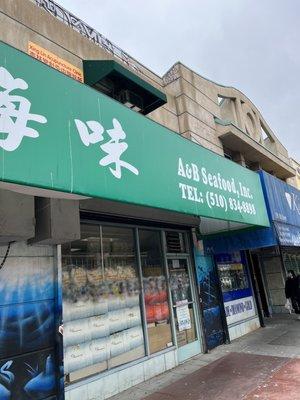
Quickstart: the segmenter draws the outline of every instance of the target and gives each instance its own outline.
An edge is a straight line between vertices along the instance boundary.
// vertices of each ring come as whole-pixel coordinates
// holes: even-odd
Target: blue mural
[[[23,356],[15,357],[10,360],[2,360],[0,363],[0,400],[10,400],[14,399],[23,400],[41,400],[47,398],[52,395],[55,395],[56,391],[55,360],[54,354],[47,351],[41,351],[43,352],[33,353]]]
[[[205,330],[208,349],[212,349],[219,345],[224,344],[224,333],[223,328],[221,322],[220,310],[220,306],[216,306],[208,308],[203,310],[204,318]]]
[[[21,258],[9,257],[0,271],[0,400],[27,400],[58,399],[58,363],[57,334],[58,308],[55,293],[54,265],[47,257],[28,257]]]
[[[35,302],[41,300],[55,299],[55,284],[53,266],[45,261],[45,265],[41,265],[43,261],[37,262],[33,256],[29,258],[32,264],[28,264],[25,256],[26,263],[20,261],[20,265],[15,265],[15,261],[11,266],[9,257],[0,272],[0,305],[18,304],[28,302]],[[40,259],[43,260],[47,260],[47,257]]]
[[[220,303],[220,297],[219,280],[214,260],[209,256],[205,256],[203,255],[195,249],[195,255],[196,271],[199,290],[203,308],[204,326],[207,348],[211,349],[225,342],[225,335],[222,321]]]
[[[40,302],[16,304],[0,307],[0,353],[2,358],[29,352],[38,349],[54,346],[54,300]]]
[[[8,400],[11,398],[11,394],[15,377],[13,373],[8,369],[12,366],[12,362],[11,360],[6,362],[0,367],[0,398],[3,400]]]

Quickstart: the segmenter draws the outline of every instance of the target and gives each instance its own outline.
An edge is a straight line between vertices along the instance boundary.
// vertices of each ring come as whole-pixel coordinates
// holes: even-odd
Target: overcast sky
[[[300,82],[299,78],[300,64],[300,1],[296,0],[153,0],[55,0],[60,4],[86,22],[139,61],[158,74],[163,75],[176,61],[180,61],[203,76],[222,84],[236,87],[248,96],[258,108],[274,132],[288,149],[290,155],[300,161],[300,109]]]

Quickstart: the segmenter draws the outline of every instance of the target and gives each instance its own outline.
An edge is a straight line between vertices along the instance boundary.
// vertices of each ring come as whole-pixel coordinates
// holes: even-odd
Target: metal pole
[[[145,352],[148,357],[150,353],[149,340],[148,332],[146,320],[146,310],[144,298],[144,294],[143,275],[141,261],[140,247],[139,240],[138,228],[135,228],[135,237],[137,256],[137,261],[139,280],[141,290],[140,291],[140,300],[142,312],[142,319],[143,327],[145,342]]]
[[[246,258],[247,264],[249,271],[251,280],[251,284],[257,308],[258,315],[261,327],[265,327],[264,319],[262,309],[262,307],[259,295],[258,296],[259,291],[254,272],[254,265],[252,255],[250,250],[249,250],[247,251],[246,252]]]
[[[166,278],[166,283],[168,292],[168,296],[170,309],[170,315],[171,327],[173,342],[178,349],[178,347],[175,322],[174,317],[174,312],[172,299],[170,286],[170,282],[168,266],[166,252],[166,243],[164,231],[161,231],[161,237],[162,249],[163,253],[164,267]]]

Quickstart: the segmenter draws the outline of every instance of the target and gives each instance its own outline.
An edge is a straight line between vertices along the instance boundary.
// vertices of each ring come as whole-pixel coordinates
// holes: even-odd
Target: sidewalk
[[[113,400],[201,400],[300,400],[300,321],[295,319],[295,315],[279,315],[267,321],[267,326],[241,338],[228,345],[222,345],[208,354],[201,354],[180,365],[172,370],[134,387],[110,399]]]

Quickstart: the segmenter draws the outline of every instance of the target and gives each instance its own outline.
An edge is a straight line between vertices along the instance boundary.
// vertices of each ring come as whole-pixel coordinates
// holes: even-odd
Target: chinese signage
[[[49,51],[30,41],[28,43],[28,54],[33,57],[42,62],[73,78],[83,83],[83,74],[82,70],[62,59],[53,53]]]
[[[79,83],[7,45],[0,43],[0,150],[0,180],[37,187],[170,210],[195,215],[228,220],[262,226],[269,226],[264,200],[258,175],[181,137],[168,129],[133,111],[95,90]]]

